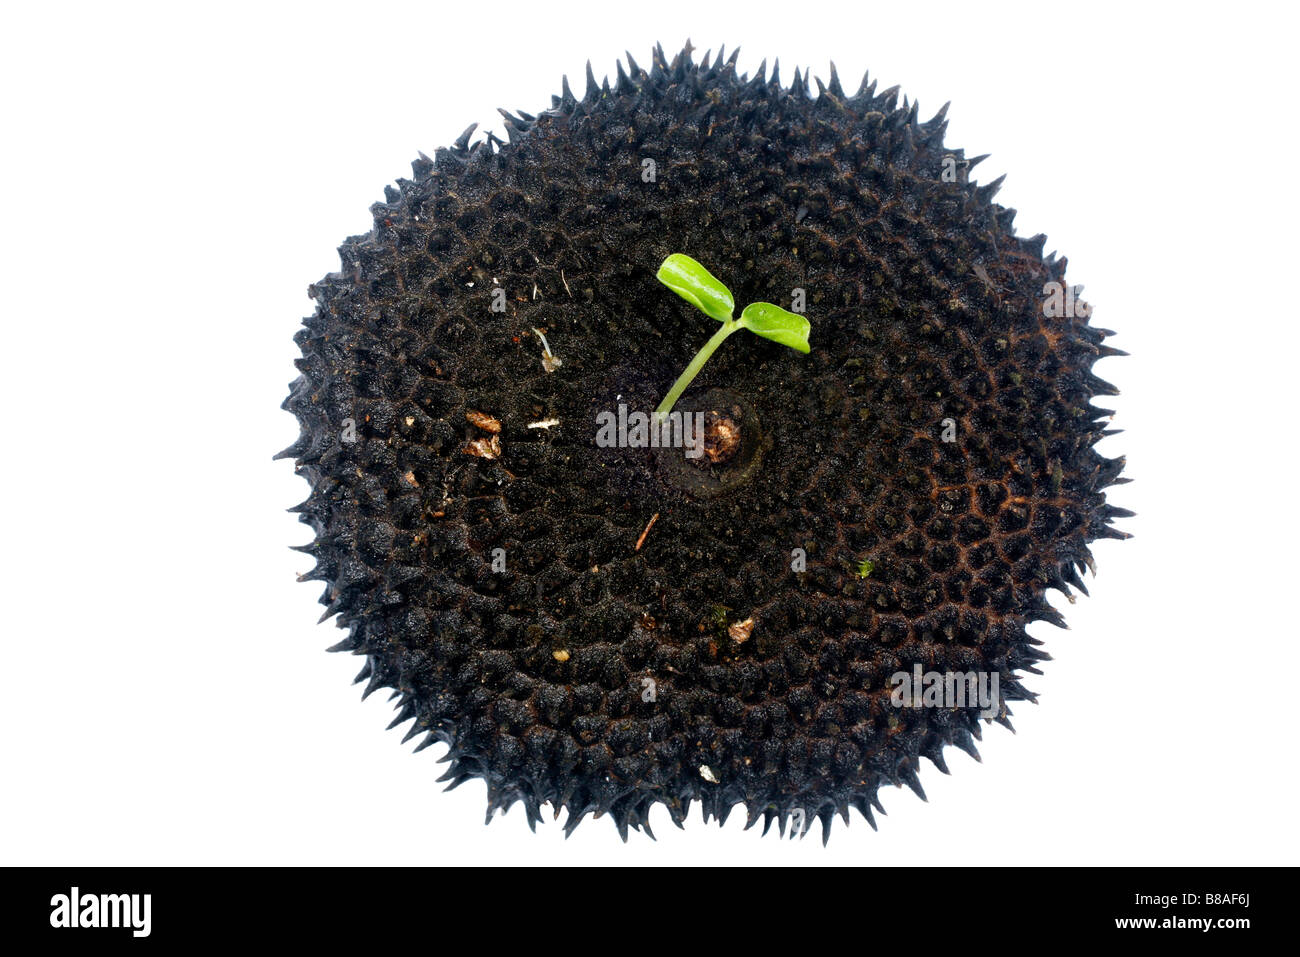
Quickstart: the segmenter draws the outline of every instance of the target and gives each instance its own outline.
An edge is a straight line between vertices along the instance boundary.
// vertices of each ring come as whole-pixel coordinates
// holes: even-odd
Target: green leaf
[[[672,254],[666,258],[657,273],[656,278],[682,298],[690,302],[706,314],[721,322],[731,321],[734,310],[734,300],[731,292],[702,265],[690,257],[683,254]]]
[[[806,318],[770,303],[756,302],[745,307],[739,319],[741,325],[758,335],[794,349],[802,353],[810,353],[809,340],[810,324]]]

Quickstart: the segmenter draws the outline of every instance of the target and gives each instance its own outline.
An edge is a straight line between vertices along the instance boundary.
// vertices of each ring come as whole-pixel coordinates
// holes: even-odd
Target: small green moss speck
[[[874,569],[875,565],[870,559],[862,559],[857,566],[857,573],[860,578],[864,579],[868,577]]]

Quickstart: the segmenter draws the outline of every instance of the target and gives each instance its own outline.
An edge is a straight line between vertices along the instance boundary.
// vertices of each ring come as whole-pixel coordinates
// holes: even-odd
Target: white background
[[[251,4],[9,7],[0,30],[3,496],[0,738],[0,862],[8,864],[425,863],[1296,864],[1297,569],[1296,96],[1293,22],[1280,4],[1234,4],[1215,14],[1184,4],[630,3]],[[311,534],[285,511],[308,491],[289,463],[270,459],[297,435],[293,417],[277,409],[294,374],[292,334],[311,307],[305,287],[337,266],[336,245],[370,226],[369,206],[417,155],[451,142],[471,121],[504,133],[496,106],[540,112],[566,72],[580,95],[585,60],[603,77],[626,48],[645,66],[657,39],[671,56],[689,36],[700,49],[740,43],[742,71],[779,56],[785,81],[799,65],[827,77],[829,59],[853,88],[864,69],[921,102],[923,119],[951,99],[949,144],[993,156],[977,170],[982,182],[1010,173],[998,201],[1017,209],[1020,234],[1046,233],[1129,358],[1105,359],[1096,370],[1123,390],[1107,454],[1126,453],[1133,481],[1110,498],[1140,514],[1123,524],[1135,539],[1097,544],[1092,596],[1064,609],[1072,630],[1034,625],[1056,659],[1028,683],[1042,703],[1016,707],[1017,734],[990,727],[979,763],[950,751],[951,778],[925,767],[929,803],[889,788],[880,832],[837,824],[829,848],[744,832],[742,811],[726,825],[676,830],[658,808],[655,842],[588,819],[567,843],[554,823],[529,834],[520,806],[485,827],[482,783],[442,793],[437,748],[410,756],[381,693],[358,704],[357,658],[323,653],[342,633],[316,622],[321,585],[294,582],[311,560],[288,549]]]

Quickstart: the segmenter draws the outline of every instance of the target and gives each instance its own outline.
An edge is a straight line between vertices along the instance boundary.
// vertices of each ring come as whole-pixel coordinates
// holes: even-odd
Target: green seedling
[[[864,579],[868,577],[874,569],[875,565],[870,559],[862,559],[857,566],[857,573],[859,577]]]
[[[739,317],[733,318],[735,304],[731,291],[698,262],[685,254],[675,253],[666,258],[657,273],[657,279],[681,297],[721,323],[721,327],[688,364],[655,411],[656,419],[664,419],[710,357],[727,337],[741,328],[806,354],[810,351],[809,340],[810,324],[806,318],[768,302],[756,302],[746,306]]]

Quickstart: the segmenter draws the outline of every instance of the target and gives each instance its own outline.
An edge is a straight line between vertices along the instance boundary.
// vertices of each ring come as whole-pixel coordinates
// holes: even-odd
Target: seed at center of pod
[[[735,457],[742,444],[742,435],[740,422],[742,417],[741,410],[734,406],[725,411],[709,410],[704,416],[703,455],[692,461],[701,466],[708,464],[715,465],[725,463]]]

